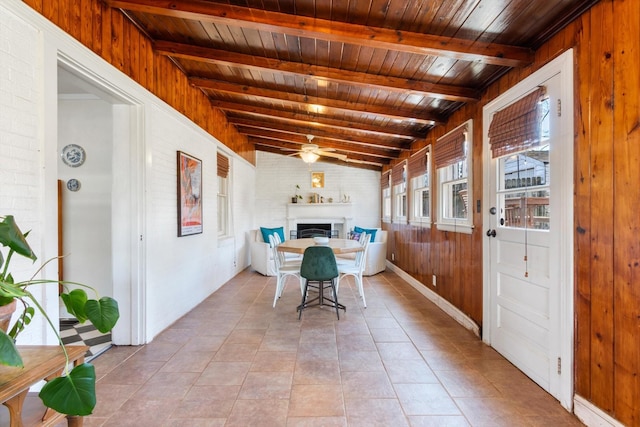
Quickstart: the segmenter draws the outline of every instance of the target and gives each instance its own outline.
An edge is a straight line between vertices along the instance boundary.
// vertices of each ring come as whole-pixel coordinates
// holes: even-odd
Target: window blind
[[[503,109],[495,113],[489,127],[488,134],[493,158],[499,157],[517,152],[540,144],[540,126],[542,111],[540,107],[540,101],[545,94],[545,87],[540,87],[535,91],[517,101]]]
[[[217,153],[217,174],[219,177],[226,178],[228,177],[229,169],[229,158],[219,153]]]
[[[381,178],[381,189],[383,189],[383,190],[390,187],[389,177],[390,175],[390,171],[385,171],[387,172],[382,173]]]
[[[405,174],[404,174],[406,162],[407,161],[403,161],[393,166],[392,171],[392,184],[395,185],[402,183],[405,179]]]
[[[424,175],[427,169],[427,146],[414,154],[408,159],[408,173],[409,177],[413,178],[419,176]]]
[[[435,167],[440,168],[451,165],[465,159],[466,155],[465,144],[466,138],[466,134],[468,127],[464,125],[438,139],[435,146],[434,157]]]

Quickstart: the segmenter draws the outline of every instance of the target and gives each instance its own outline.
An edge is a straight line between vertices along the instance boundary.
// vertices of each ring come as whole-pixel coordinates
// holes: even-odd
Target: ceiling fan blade
[[[328,157],[337,158],[344,161],[347,159],[347,156],[343,154],[328,152],[321,150],[316,150],[315,153],[322,156]]]

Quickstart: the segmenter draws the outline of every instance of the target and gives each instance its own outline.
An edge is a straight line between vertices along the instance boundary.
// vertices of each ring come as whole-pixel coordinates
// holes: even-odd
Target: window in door
[[[471,151],[472,147],[472,121],[471,119],[436,141],[434,159],[437,170],[437,179],[439,194],[438,200],[437,225],[438,230],[471,233],[473,225],[469,202],[473,200],[471,179],[472,173]]]
[[[535,138],[522,138],[524,142],[517,145],[510,143],[508,149],[497,147],[497,154],[506,153],[497,159],[498,187],[498,202],[500,210],[503,214],[499,226],[504,227],[549,230],[549,221],[550,211],[549,207],[551,178],[550,173],[549,140],[549,117],[550,107],[549,96],[541,97],[541,93],[537,92],[531,95],[532,101],[536,105],[531,107],[532,114],[536,114],[530,121],[530,126],[538,126]],[[498,140],[500,136],[496,136],[493,140]],[[526,98],[521,102],[526,103]]]

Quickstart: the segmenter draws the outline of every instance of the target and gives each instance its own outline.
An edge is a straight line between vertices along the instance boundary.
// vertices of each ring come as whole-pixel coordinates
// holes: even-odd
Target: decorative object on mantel
[[[19,254],[34,261],[38,259],[25,239],[29,233],[22,233],[12,215],[0,216],[0,245],[10,248],[5,256],[0,252],[0,306],[13,305],[20,301],[20,314],[12,329],[8,332],[0,330],[0,364],[20,368],[24,366],[23,362],[15,343],[16,337],[29,325],[35,314],[36,309],[41,313],[54,332],[63,351],[67,362],[62,376],[50,380],[43,386],[39,394],[45,406],[51,408],[60,413],[75,416],[91,415],[96,403],[95,383],[96,379],[94,366],[88,363],[79,364],[69,371],[69,356],[57,330],[44,309],[29,290],[30,286],[53,284],[63,287],[64,291],[60,295],[68,312],[77,318],[82,323],[89,319],[99,331],[105,333],[111,331],[119,317],[118,303],[110,297],[103,297],[98,300],[89,299],[83,288],[90,289],[97,295],[95,288],[80,283],[47,279],[35,278],[46,264],[56,258],[51,258],[38,268],[32,277],[26,281],[15,282],[9,268],[12,255]],[[77,287],[69,292],[65,291],[68,284]]]
[[[299,189],[300,191],[300,186],[296,184],[295,189],[296,187],[295,195],[291,198],[291,202],[293,203],[297,203],[299,198],[301,200],[302,200],[302,196],[298,194]]]
[[[350,203],[351,201],[350,196],[349,196],[345,194],[344,196],[343,194],[343,197],[342,202],[345,203]]]

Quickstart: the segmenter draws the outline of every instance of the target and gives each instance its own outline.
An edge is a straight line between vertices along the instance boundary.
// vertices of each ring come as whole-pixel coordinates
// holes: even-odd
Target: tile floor
[[[60,322],[60,336],[64,345],[88,345],[89,349],[86,354],[85,361],[89,362],[111,347],[111,333],[104,334],[99,331],[88,321],[82,324],[76,321],[65,320]]]
[[[348,308],[338,321],[333,310],[315,307],[306,310],[299,322],[295,310],[300,298],[299,289],[291,278],[275,309],[271,307],[276,280],[247,271],[236,277],[147,345],[139,347],[113,347],[94,360],[99,380],[97,384],[98,403],[93,415],[85,418],[84,426],[163,426],[167,427],[250,426],[576,426],[583,425],[556,401],[498,354],[446,315],[395,274],[386,272],[364,279],[368,308],[362,308],[352,279],[341,284],[340,299]]]

